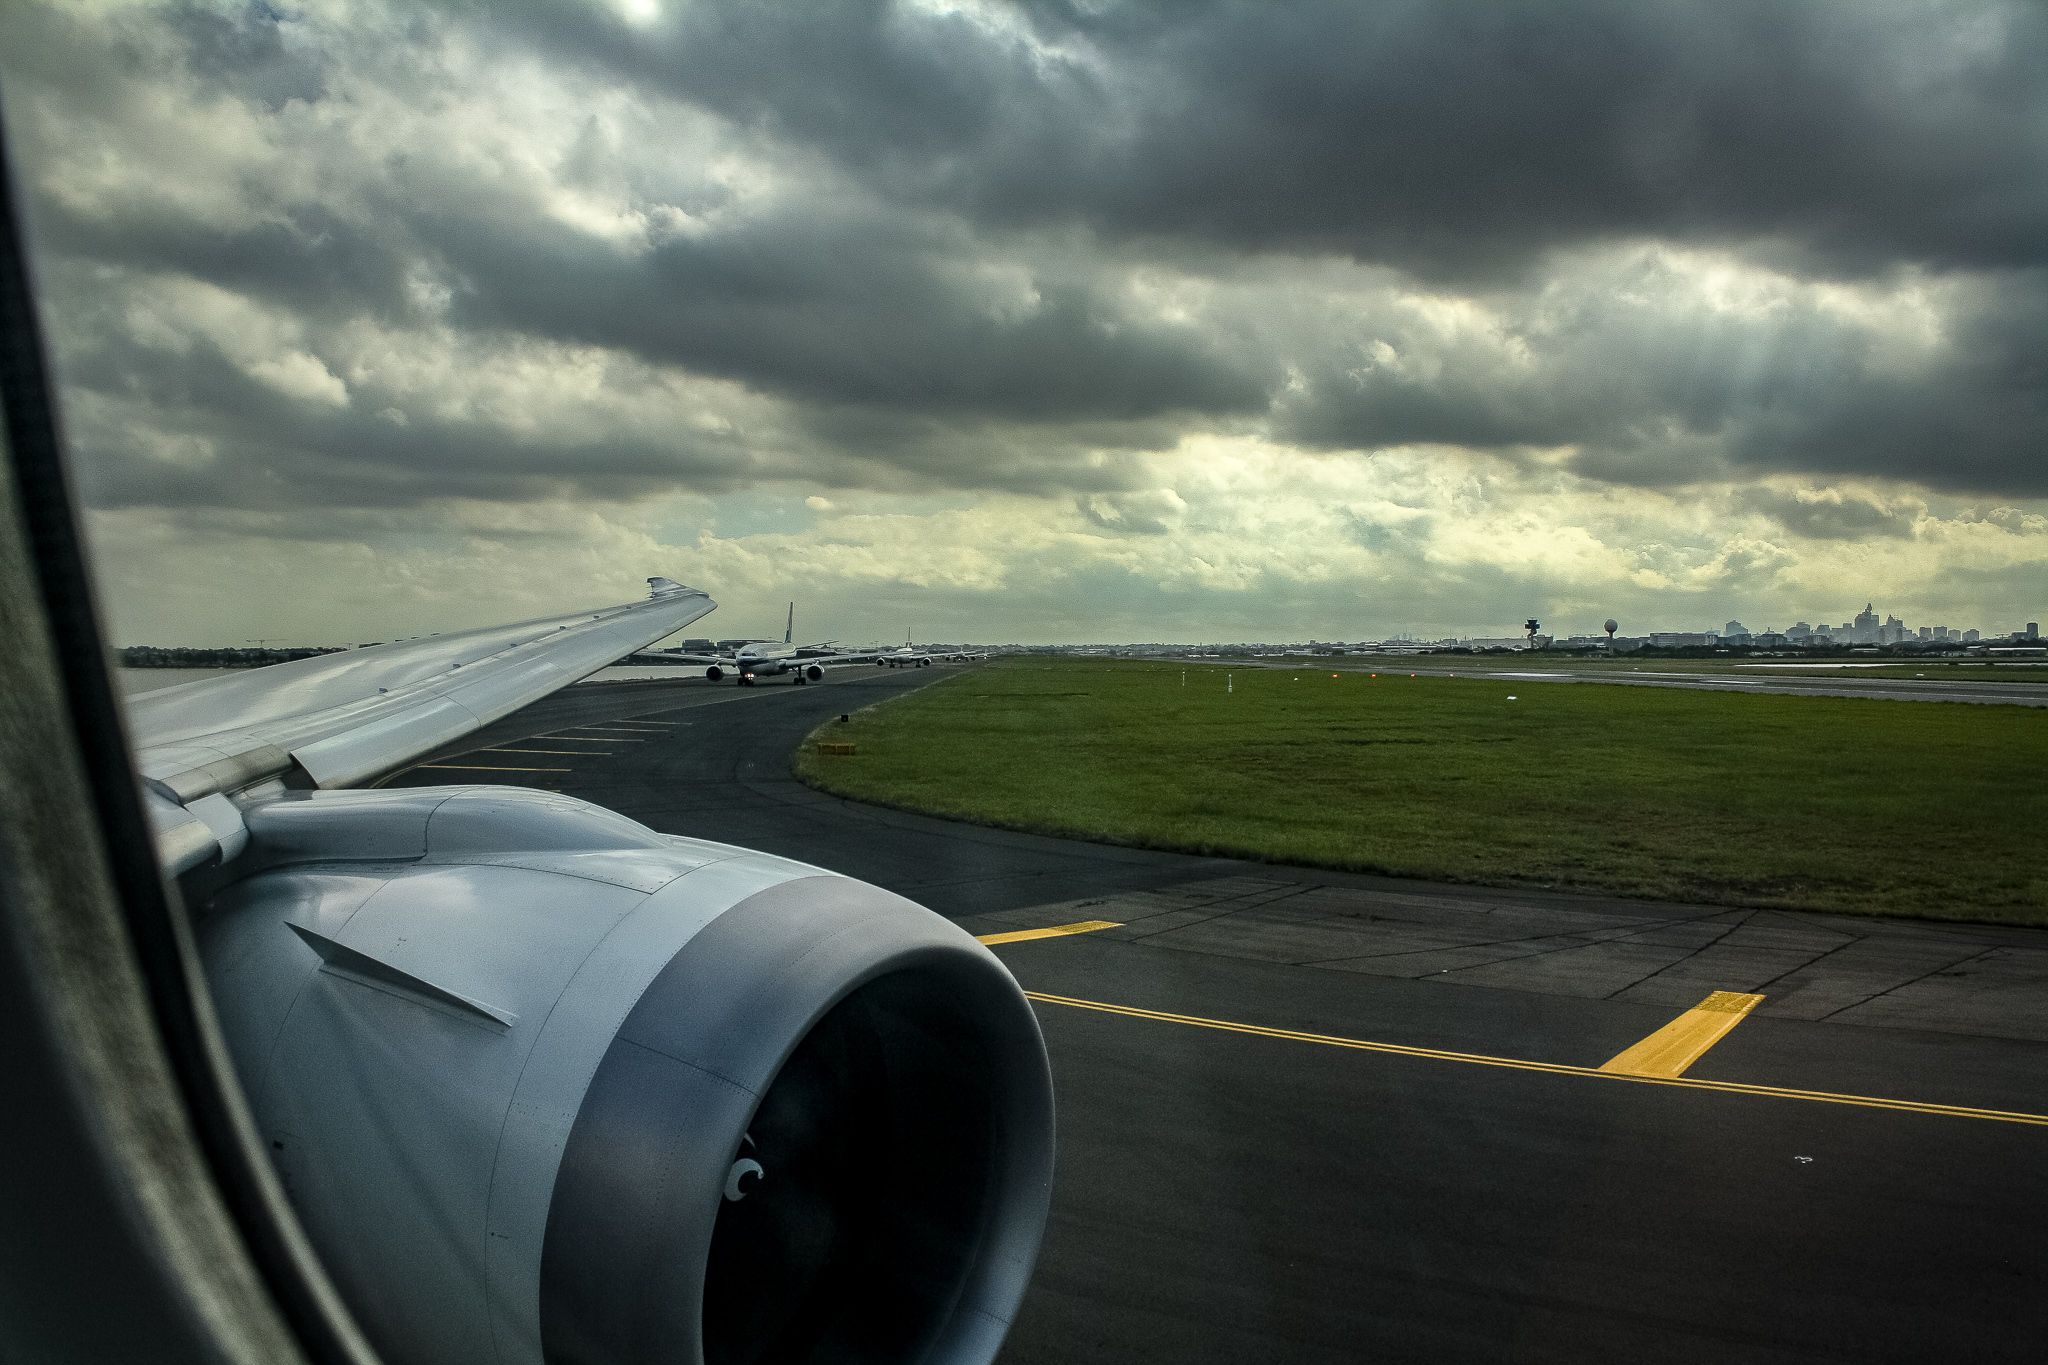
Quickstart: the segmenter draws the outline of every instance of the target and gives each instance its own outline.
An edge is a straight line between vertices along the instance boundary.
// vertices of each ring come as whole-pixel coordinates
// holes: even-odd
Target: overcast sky
[[[364,640],[627,598],[658,572],[710,590],[715,636],[774,631],[793,596],[802,637],[998,640],[1229,640],[1507,633],[1532,614],[1559,632],[1846,620],[1868,600],[1913,622],[2008,630],[2048,607],[2048,8],[2036,3],[1553,0],[1531,3],[715,3],[633,0],[511,5],[317,2],[269,5],[0,5],[0,85],[114,633],[121,643]]]

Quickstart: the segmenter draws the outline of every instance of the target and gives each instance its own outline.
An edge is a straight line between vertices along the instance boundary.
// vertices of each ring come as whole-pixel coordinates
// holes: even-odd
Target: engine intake
[[[254,1112],[301,1218],[374,1343],[394,1363],[703,1361],[710,1365],[867,1360],[992,1361],[1023,1292],[1046,1217],[1052,1155],[1050,1074],[1030,1007],[999,962],[957,927],[881,889],[761,854],[661,835],[599,808],[546,793],[491,788],[311,793],[248,812],[256,874],[220,894],[200,927],[201,948]]]

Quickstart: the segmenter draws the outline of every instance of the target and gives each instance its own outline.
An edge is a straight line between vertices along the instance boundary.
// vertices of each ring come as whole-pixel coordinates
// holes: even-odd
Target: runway
[[[1003,1358],[1012,1362],[1467,1360],[1888,1360],[2037,1358],[2048,1314],[2048,933],[1453,887],[1171,855],[977,829],[822,797],[788,777],[788,753],[816,723],[952,672],[847,669],[811,687],[626,684],[569,689],[395,782],[513,781],[582,795],[667,831],[738,842],[859,876],[918,899],[982,936],[1097,922],[1115,926],[996,946],[1038,1005],[1058,1085],[1061,1145],[1052,1223],[1034,1283]],[[1673,1027],[1703,1050],[1677,1072],[1602,1070]],[[1737,1014],[1697,1007],[1758,996]]]
[[[1509,669],[1488,665],[1462,667],[1413,663],[1405,659],[1377,660],[1230,661],[1227,665],[1207,659],[1188,661],[1214,667],[1279,669],[1304,672],[1327,671],[1406,673],[1422,676],[1484,677],[1523,682],[1610,685],[1891,700],[2014,705],[2036,707],[2048,706],[2048,682],[1988,680],[1961,682],[1930,678],[1867,677],[1850,674],[1822,677],[1734,671],[1706,673],[1653,670],[1620,672],[1533,667]]]

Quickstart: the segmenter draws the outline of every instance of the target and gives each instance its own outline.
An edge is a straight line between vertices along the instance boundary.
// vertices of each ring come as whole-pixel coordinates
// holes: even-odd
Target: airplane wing
[[[241,818],[227,794],[273,779],[294,788],[328,788],[358,783],[390,771],[674,633],[716,607],[706,592],[653,577],[648,598],[634,603],[324,655],[144,693],[128,700],[129,717],[160,856],[173,875],[240,848]]]

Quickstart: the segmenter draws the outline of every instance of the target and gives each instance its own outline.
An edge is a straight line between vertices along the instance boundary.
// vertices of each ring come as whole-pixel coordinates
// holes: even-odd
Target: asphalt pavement
[[[824,797],[789,777],[789,753],[816,724],[954,671],[909,671],[845,669],[811,686],[626,683],[574,687],[394,780],[405,784],[504,781],[568,791],[672,832],[737,842],[857,875],[917,899],[985,936],[1091,923],[1112,927],[1008,942],[996,948],[1037,1002],[1056,1074],[1061,1136],[1053,1218],[1033,1286],[1003,1358],[1012,1362],[1467,1360],[2035,1360],[2048,1327],[2048,932],[1693,906],[1449,886],[1155,853],[973,828]],[[1658,1039],[1681,1043],[1681,1061],[1637,1062]]]

